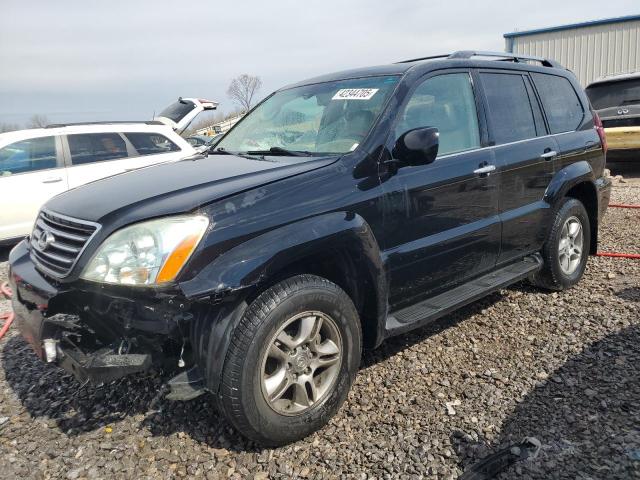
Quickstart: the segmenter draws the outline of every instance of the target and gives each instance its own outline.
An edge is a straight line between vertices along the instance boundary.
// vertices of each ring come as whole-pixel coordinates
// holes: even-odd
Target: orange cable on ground
[[[8,313],[0,314],[0,320],[4,320],[4,324],[0,328],[0,340],[4,336],[9,329],[15,317],[13,311]],[[0,293],[4,294],[7,298],[11,298],[12,292],[7,283],[0,284]]]
[[[610,204],[607,206],[614,208],[622,208],[639,209],[640,207],[640,205],[622,204]]]

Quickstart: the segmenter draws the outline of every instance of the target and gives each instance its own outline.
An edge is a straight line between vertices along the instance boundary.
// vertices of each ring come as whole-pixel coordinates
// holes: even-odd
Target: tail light
[[[596,130],[600,139],[602,145],[603,151],[606,155],[608,149],[605,131],[601,120],[599,116],[596,112],[593,112],[593,117]]]

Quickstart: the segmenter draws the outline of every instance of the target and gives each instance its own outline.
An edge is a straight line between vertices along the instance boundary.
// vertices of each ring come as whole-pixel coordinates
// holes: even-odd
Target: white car
[[[159,121],[133,123],[121,122],[57,125],[44,128],[16,131],[0,134],[0,244],[10,244],[29,234],[41,205],[57,194],[98,179],[154,164],[178,160],[196,154],[195,149],[167,125]]]

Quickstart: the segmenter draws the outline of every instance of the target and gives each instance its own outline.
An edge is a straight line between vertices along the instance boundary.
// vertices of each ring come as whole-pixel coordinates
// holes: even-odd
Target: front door
[[[399,113],[392,143],[403,133],[414,128],[430,126],[439,128],[440,142],[438,156],[432,164],[417,166],[401,166],[395,171],[390,171],[383,164],[381,174],[385,191],[384,252],[390,284],[390,310],[411,304],[495,267],[500,245],[500,224],[498,208],[498,179],[494,172],[495,162],[492,149],[482,147],[479,108],[474,92],[470,71],[458,70],[428,77],[410,93]]]

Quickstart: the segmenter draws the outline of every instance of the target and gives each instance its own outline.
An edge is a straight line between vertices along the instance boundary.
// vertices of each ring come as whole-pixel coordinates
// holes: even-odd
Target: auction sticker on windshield
[[[339,89],[336,93],[332,98],[332,100],[370,100],[379,89],[367,88],[357,88],[355,89]]]

